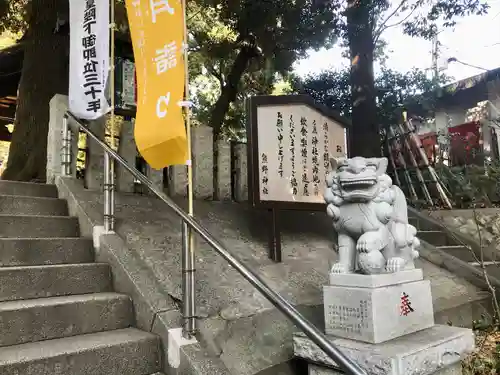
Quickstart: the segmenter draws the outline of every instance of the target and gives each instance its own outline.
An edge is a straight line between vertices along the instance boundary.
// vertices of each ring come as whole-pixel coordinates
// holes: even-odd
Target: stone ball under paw
[[[358,263],[361,270],[366,274],[379,274],[385,272],[386,261],[384,257],[380,251],[374,251],[367,253],[358,253]]]

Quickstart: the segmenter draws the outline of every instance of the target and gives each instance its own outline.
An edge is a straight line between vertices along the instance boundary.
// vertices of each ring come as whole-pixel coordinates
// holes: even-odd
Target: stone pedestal
[[[372,344],[346,339],[331,337],[331,341],[348,357],[360,365],[370,375],[458,375],[462,373],[460,362],[464,357],[474,349],[474,333],[469,329],[437,325],[433,327],[380,344]],[[335,375],[340,374],[338,365],[334,362],[320,349],[302,333],[296,333],[293,339],[295,356],[302,358],[310,362],[309,369],[309,375]]]
[[[394,274],[369,275],[351,274],[331,274],[330,279],[330,285],[324,287],[325,330],[327,334],[376,344],[434,326],[433,307],[429,280],[423,280],[422,270],[416,269]]]
[[[359,365],[370,375],[461,375],[460,361],[474,349],[474,335],[472,330],[434,324],[432,300],[430,282],[423,279],[422,269],[414,269],[390,274],[369,275],[351,274],[330,274],[330,284],[324,287],[325,330],[328,338],[343,354]],[[302,333],[296,333],[293,339],[295,356],[308,361],[308,375],[332,375],[343,374],[338,365]]]

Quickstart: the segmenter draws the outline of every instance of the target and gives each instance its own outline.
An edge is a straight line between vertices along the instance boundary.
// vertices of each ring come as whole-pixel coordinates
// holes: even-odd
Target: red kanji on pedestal
[[[412,308],[410,300],[408,294],[404,293],[403,294],[401,297],[400,314],[403,316],[407,316],[409,313],[414,312],[414,309]]]

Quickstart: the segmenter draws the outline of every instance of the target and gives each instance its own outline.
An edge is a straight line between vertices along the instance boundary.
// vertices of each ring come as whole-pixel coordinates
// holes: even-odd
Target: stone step
[[[99,293],[93,294],[43,298],[17,301],[0,302],[0,347],[78,335],[131,327],[133,320],[133,310],[129,296],[113,293]]]
[[[94,261],[93,244],[92,240],[80,238],[0,238],[0,266],[20,266],[81,263],[90,263]]]
[[[28,375],[138,375],[152,374],[160,370],[159,345],[159,339],[154,335],[131,328],[118,330],[96,333],[33,343],[24,344],[0,348],[0,374],[5,375],[23,374]]]
[[[17,215],[0,215],[0,238],[53,238],[68,237],[72,238],[79,237],[79,228],[77,218],[60,216],[39,216]]]
[[[15,215],[27,215],[68,216],[68,211],[67,202],[64,200],[55,198],[22,196],[12,195],[0,195],[0,213],[4,215],[8,214]]]
[[[44,197],[57,198],[59,194],[55,185],[44,184],[24,182],[6,181],[8,180],[0,180],[0,195],[11,195],[39,197]]]
[[[470,293],[464,293],[460,294],[457,290],[451,290],[447,299],[442,298],[434,301],[434,315],[436,324],[450,324],[457,327],[465,327],[472,328],[474,321],[484,320],[484,317],[491,316],[491,296],[489,292],[483,291],[474,294]]]
[[[476,260],[472,251],[468,248],[464,246],[458,245],[454,245],[456,246],[437,246],[437,248],[463,261],[468,262],[475,262]]]
[[[85,294],[92,293],[107,292],[111,291],[111,280],[110,269],[107,264],[95,263],[88,264],[54,265],[9,267],[4,267],[0,268],[0,301],[7,301],[69,295]]]
[[[420,231],[417,233],[417,237],[422,240],[427,242],[428,243],[437,247],[440,246],[450,246],[455,245],[454,240],[450,238],[446,235],[446,233],[439,231]]]

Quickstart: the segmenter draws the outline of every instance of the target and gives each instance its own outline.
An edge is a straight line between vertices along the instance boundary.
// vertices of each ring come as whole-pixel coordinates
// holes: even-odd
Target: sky
[[[468,64],[487,69],[494,69],[500,67],[500,0],[491,0],[488,14],[484,16],[471,16],[459,19],[455,28],[445,29],[439,33],[439,39],[441,46],[440,66],[444,69],[443,72],[457,80],[483,73],[484,70],[471,67],[455,62],[451,63],[446,67],[445,60],[451,57]],[[387,63],[388,67],[403,72],[411,70],[412,68],[429,69],[432,64],[432,42],[404,35],[401,28],[395,27],[385,31],[382,37],[389,42],[387,50],[390,51]],[[341,57],[341,48],[334,48],[330,50],[310,51],[309,57],[296,63],[295,72],[302,76],[324,70],[339,70],[348,65],[349,61]]]

